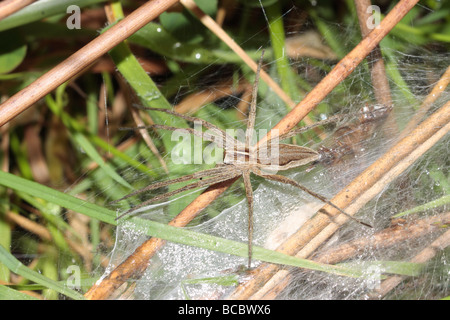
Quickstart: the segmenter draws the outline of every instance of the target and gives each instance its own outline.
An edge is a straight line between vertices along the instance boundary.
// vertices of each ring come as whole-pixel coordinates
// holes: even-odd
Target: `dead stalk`
[[[256,62],[252,60],[242,48],[219,26],[211,17],[207,15],[197,6],[193,0],[179,0],[183,5],[193,13],[194,13],[201,22],[217,36],[226,44],[256,73],[257,66]],[[290,108],[294,108],[295,103],[281,88],[264,70],[261,70],[261,78]],[[310,124],[311,120],[306,120],[305,118],[305,123]]]
[[[439,228],[439,224],[445,224],[450,218],[450,212],[439,214],[435,216],[430,216],[420,219],[413,218],[412,221],[399,225],[394,225],[375,234],[371,238],[363,237],[358,239],[338,246],[321,253],[316,257],[315,256],[314,261],[325,263],[334,264],[347,260],[364,250],[365,247],[370,246],[379,249],[395,245],[407,240],[412,240],[421,237],[430,232]]]
[[[450,81],[450,66],[449,66],[439,80],[435,85],[431,91],[424,100],[418,110],[408,124],[401,134],[401,138],[405,136],[416,127],[419,122],[421,121],[432,105],[440,96],[446,89]]]
[[[409,262],[416,263],[425,263],[435,257],[439,251],[444,249],[450,245],[450,229],[442,235],[433,242],[432,241],[431,245],[424,249]],[[381,283],[379,288],[372,293],[373,298],[381,299],[403,281],[406,278],[403,276],[392,276],[385,280]]]
[[[75,53],[36,80],[28,86],[11,97],[0,106],[0,127],[5,124],[62,84],[82,72],[94,62],[103,55],[165,11],[179,0],[153,0],[145,3],[125,18],[100,35]]]
[[[371,77],[375,98],[378,103],[387,106],[391,106],[392,104],[391,94],[388,79],[386,73],[384,62],[381,50],[379,45],[377,45],[368,56],[367,60],[370,67]],[[372,13],[366,10],[371,6],[371,0],[354,0],[355,5],[361,31],[362,38],[366,37],[372,29],[369,29],[368,22],[371,17]],[[396,135],[397,129],[395,119],[392,112],[390,112],[387,120],[384,126],[384,130],[390,130],[385,134],[392,135]]]
[[[450,102],[447,103],[427,119],[408,136],[387,152],[356,178],[330,201],[345,209],[348,214],[354,214],[389,182],[412,163],[441,138],[447,134],[450,129]],[[312,254],[315,249],[335,232],[340,227],[336,224],[331,224],[328,218],[323,215],[316,215],[305,224],[276,250],[284,253],[304,258]],[[279,266],[264,263],[255,271],[256,277],[241,285],[230,295],[229,299],[247,299],[255,293],[279,270]],[[336,219],[339,224],[345,218],[341,216]],[[402,160],[406,160],[397,169],[396,167]],[[391,169],[399,171],[393,176]],[[329,212],[336,212],[329,208],[325,208]]]
[[[3,1],[0,5],[0,20],[1,20],[9,16],[27,6],[32,3],[36,1],[37,0],[5,0],[7,1]]]
[[[372,82],[376,99],[378,103],[388,106],[392,104],[388,80],[381,51],[379,45],[377,45],[368,56],[367,59],[371,68],[371,72]],[[366,11],[371,5],[371,0],[354,0],[355,4],[362,36],[363,38],[369,34],[371,30],[369,28],[367,22],[371,18],[371,13]]]
[[[325,98],[338,84],[344,80],[375,47],[409,11],[419,0],[403,0],[398,3],[381,22],[380,25],[371,32],[348,54],[344,57],[322,81],[317,84],[315,88],[307,94],[301,102],[278,123],[273,129],[277,129],[280,135],[289,131],[297,124]],[[274,131],[272,129],[268,134],[260,143],[270,139]]]
[[[395,225],[376,233],[372,237],[368,238],[364,237],[338,246],[321,253],[316,257],[311,260],[318,262],[330,264],[335,264],[350,259],[354,256],[368,247],[378,248],[376,249],[386,248],[403,242],[403,241],[415,239],[434,231],[438,228],[434,223],[444,223],[450,219],[450,213],[439,215],[425,218],[402,225]],[[279,294],[285,289],[292,279],[292,274],[287,270],[281,270],[273,277],[256,293],[250,299],[262,299],[267,300],[276,299]]]

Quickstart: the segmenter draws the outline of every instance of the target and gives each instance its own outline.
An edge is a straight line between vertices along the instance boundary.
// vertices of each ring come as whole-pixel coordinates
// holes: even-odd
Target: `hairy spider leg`
[[[258,91],[259,78],[260,72],[262,65],[264,53],[264,50],[262,50],[261,56],[256,70],[255,79],[252,90],[252,96],[248,118],[247,123],[246,134],[245,149],[250,152],[249,161],[253,161],[254,157],[253,153],[254,151],[251,146],[253,135],[253,130],[255,125],[256,117],[257,89]],[[243,171],[242,176],[243,174],[244,184],[248,206],[248,268],[251,268],[252,252],[253,230],[253,190],[251,184],[250,173],[249,169]]]
[[[120,127],[119,130],[130,130],[153,129],[161,129],[171,131],[185,131],[189,133],[202,138],[202,139],[216,143],[219,147],[223,148],[223,140],[222,136],[219,136],[211,134],[191,128],[179,128],[165,125],[157,124],[154,124],[150,125],[141,126],[133,127]]]
[[[248,268],[251,268],[252,253],[253,231],[253,190],[251,185],[250,172],[249,170],[245,170],[242,175],[243,175],[244,184],[245,188],[247,201],[248,205]]]
[[[137,105],[136,108],[144,110],[155,111],[161,112],[173,115],[183,119],[190,122],[194,122],[199,121],[204,127],[221,136],[223,140],[223,146],[227,141],[233,143],[239,146],[243,146],[243,143],[231,136],[225,131],[221,129],[215,125],[210,123],[203,119],[182,114],[171,110],[159,108],[153,108],[141,106]]]
[[[331,202],[323,196],[317,193],[310,190],[304,186],[289,178],[281,175],[265,175],[254,172],[257,175],[267,179],[292,185],[300,189],[314,197],[331,206],[343,214],[347,217],[367,227],[372,228],[372,226],[366,223],[361,221],[354,217],[350,215],[340,208]],[[324,210],[318,210],[324,213],[328,216],[333,219],[333,217],[329,215],[329,213]]]
[[[205,170],[194,173],[190,175],[186,175],[181,177],[159,182],[154,183],[150,185],[135,191],[119,199],[110,202],[110,204],[114,204],[121,201],[144,192],[145,192],[157,189],[168,186],[172,184],[183,182],[195,179],[201,179],[207,176],[215,176],[220,175],[224,171],[222,166],[214,168]]]
[[[235,170],[231,171],[232,167],[228,165],[228,170],[224,171],[210,178],[202,180],[192,183],[180,188],[154,197],[136,206],[125,212],[116,218],[116,220],[120,219],[125,216],[145,206],[155,202],[163,200],[180,193],[185,191],[199,188],[226,181],[234,178],[241,175],[241,172]],[[176,178],[171,183],[177,183]],[[185,176],[181,178],[185,178]]]

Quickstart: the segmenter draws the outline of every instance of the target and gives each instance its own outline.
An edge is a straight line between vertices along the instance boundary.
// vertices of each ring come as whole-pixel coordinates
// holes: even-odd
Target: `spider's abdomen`
[[[254,149],[242,148],[243,149],[236,148],[226,151],[224,155],[224,163],[234,165],[244,165],[261,169],[284,170],[301,166],[310,163],[319,159],[320,155],[315,151],[309,148],[288,144],[274,144],[267,146],[263,146]]]
[[[318,160],[320,155],[315,151],[309,148],[303,147],[297,145],[287,144],[278,144],[269,148],[265,147],[258,148],[258,153],[257,162],[261,168],[268,166],[275,168],[278,170],[285,170],[301,166],[312,162]]]

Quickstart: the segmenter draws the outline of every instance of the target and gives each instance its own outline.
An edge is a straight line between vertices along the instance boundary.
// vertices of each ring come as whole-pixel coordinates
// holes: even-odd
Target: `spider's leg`
[[[139,106],[134,107],[144,110],[157,111],[173,115],[181,118],[187,121],[194,122],[199,122],[206,128],[219,135],[223,140],[223,145],[225,145],[227,141],[236,145],[242,145],[242,143],[233,137],[226,133],[226,132],[215,125],[208,122],[200,118],[185,115],[171,110],[160,108],[154,108]]]
[[[367,227],[373,228],[372,227],[372,226],[366,223],[361,221],[350,215],[321,195],[310,190],[302,185],[291,179],[284,176],[278,175],[263,175],[257,174],[264,178],[292,185],[300,189],[314,197],[331,206],[349,218]],[[329,215],[329,213],[324,210],[319,210],[324,213],[332,219],[334,218]]]
[[[246,194],[246,196],[248,204],[248,268],[252,267],[251,266],[252,252],[253,227],[253,190],[251,185],[250,176],[250,172],[251,171],[247,170],[243,172],[243,177]]]
[[[143,202],[127,211],[122,214],[115,219],[117,220],[145,206],[154,202],[163,200],[180,193],[185,191],[207,186],[229,180],[241,174],[233,170],[231,172],[227,172],[222,169],[222,174],[206,179],[202,180],[192,183],[173,191],[162,194]],[[234,168],[229,167],[230,170]]]
[[[112,204],[119,202],[126,199],[138,194],[152,190],[158,189],[164,187],[177,183],[183,182],[195,179],[199,179],[203,178],[207,176],[220,176],[224,171],[223,165],[218,167],[201,171],[192,174],[169,180],[154,183],[148,186],[135,191],[117,200],[110,202]]]
[[[223,148],[223,144],[222,146],[223,141],[222,136],[216,136],[202,131],[196,130],[192,128],[180,128],[164,125],[157,124],[153,124],[151,125],[132,127],[120,127],[119,130],[133,130],[150,129],[154,128],[155,129],[161,129],[171,131],[186,131],[191,134],[198,136],[207,141],[210,141],[215,143],[221,148]]]
[[[253,135],[254,125],[255,127],[256,111],[257,95],[260,73],[260,72],[262,65],[264,53],[263,49],[260,59],[256,72],[255,79],[252,90],[252,98],[248,117],[246,135],[246,145],[248,148],[251,146]]]
[[[369,122],[376,121],[381,119],[386,116],[389,111],[391,110],[392,106],[375,106],[375,108],[362,108],[359,112],[358,119],[357,123],[362,124]],[[289,131],[285,134],[281,135],[279,138],[280,141],[294,136],[319,126],[337,122],[351,115],[347,114],[339,114],[330,117],[330,118],[317,122],[309,126],[304,127]]]
[[[287,139],[299,134],[310,130],[319,126],[325,125],[327,124],[334,123],[343,118],[344,118],[344,115],[336,115],[321,121],[319,121],[311,125],[300,128],[293,130],[290,131],[284,134],[277,137],[280,141]]]

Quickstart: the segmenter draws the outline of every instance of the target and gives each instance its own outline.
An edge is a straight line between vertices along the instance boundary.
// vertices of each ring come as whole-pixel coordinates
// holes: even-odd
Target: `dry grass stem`
[[[2,152],[3,156],[1,160],[2,165],[1,166],[0,170],[4,171],[5,172],[9,172],[9,151],[10,139],[9,128],[9,124],[6,125],[0,128],[0,149]]]
[[[38,223],[31,220],[19,214],[9,211],[7,211],[6,214],[7,219],[12,222],[16,224],[22,228],[38,236],[42,239],[44,240],[48,240],[48,241],[52,239],[52,237],[49,231],[44,227]]]
[[[351,205],[346,209],[350,214],[354,214],[360,210],[363,206],[383,190],[432,147],[450,131],[450,125],[448,123],[434,133],[431,137],[424,141],[418,142],[417,146],[401,160],[399,159],[398,163],[388,171],[381,176],[367,191],[357,197]],[[297,255],[299,257],[305,257],[309,256],[327,239],[338,229],[338,225],[334,224],[330,224],[303,248]],[[392,155],[396,152],[395,150],[403,148],[402,144],[400,143],[391,149]],[[442,112],[450,112],[450,102],[443,106],[447,109],[441,109]],[[338,217],[336,220],[341,223],[345,222],[343,217]],[[432,129],[432,123],[429,128]]]
[[[5,124],[59,86],[73,77],[81,73],[103,55],[165,11],[179,0],[153,0],[145,3],[125,18],[100,35],[75,53],[36,80],[28,86],[11,97],[0,106],[0,126]]]
[[[438,252],[446,248],[450,245],[450,230],[448,230],[440,236],[426,248],[424,249],[418,254],[413,258],[412,258],[410,262],[415,263],[425,263],[435,257]],[[402,282],[406,278],[403,276],[392,276],[382,282],[377,290],[374,291],[371,296],[377,299],[381,299]]]
[[[333,68],[331,72],[318,83],[313,90],[308,93],[301,102],[278,123],[273,129],[277,129],[280,135],[290,131],[296,125],[326,97],[340,82],[344,80],[379,43],[392,29],[411,9],[419,0],[402,0],[397,4],[381,22],[380,25],[371,32],[348,54]],[[260,141],[260,143],[270,139],[274,131],[270,131],[267,136]]]
[[[169,171],[165,162],[159,151],[153,141],[147,129],[140,129],[139,132],[146,144],[158,160],[162,167],[165,172],[168,173]],[[146,125],[144,121],[141,118],[138,110],[134,108],[130,107],[130,110],[137,127],[142,127]]]
[[[0,5],[0,20],[1,20],[9,16],[27,6],[32,3],[36,1],[37,0],[4,0]]]
[[[371,76],[375,97],[378,103],[388,106],[392,104],[390,89],[384,63],[383,57],[379,45],[377,45],[368,56],[368,61],[371,68]],[[361,33],[363,38],[367,36],[370,32],[367,22],[371,18],[371,13],[367,12],[367,8],[371,6],[371,0],[355,0],[354,2],[356,7]]]
[[[432,105],[441,95],[446,89],[450,81],[450,66],[449,66],[439,80],[435,85],[431,91],[424,100],[412,119],[409,122],[401,134],[401,138],[405,136],[411,132],[423,118],[428,111]]]
[[[435,223],[444,223],[450,219],[450,213],[429,217],[399,225],[395,225],[376,233],[372,237],[368,238],[364,237],[329,249],[312,258],[313,261],[330,264],[335,264],[350,259],[366,248],[371,247],[379,249],[389,247],[403,242],[407,240],[412,240],[421,237],[434,231],[439,228]],[[292,279],[291,271],[285,270],[280,270],[256,293],[250,299],[260,299],[269,300],[276,299],[279,294],[287,287]]]
[[[409,135],[393,147],[362,173],[333,198],[331,202],[344,209],[350,215],[354,214],[389,182],[412,163],[427,150],[448,133],[450,116],[450,101],[426,120]],[[330,224],[330,220],[324,215],[316,215],[307,222],[276,250],[303,258],[307,257],[339,228],[338,224]],[[256,277],[241,285],[230,295],[229,299],[247,299],[259,290],[278,271],[279,266],[272,265],[264,263],[255,271]],[[402,160],[406,160],[395,170],[399,171],[394,175],[390,170],[395,168]],[[339,224],[347,219],[343,215],[335,220]],[[326,212],[335,213],[334,209],[325,207]],[[373,186],[375,191],[370,190]]]
[[[207,15],[197,6],[193,0],[180,0],[181,3],[188,9],[193,12],[202,23],[216,35],[226,44],[256,73],[257,66],[256,62],[251,59],[247,54],[211,17]],[[282,89],[264,70],[261,70],[261,79],[284,101],[291,109],[295,107],[295,103]],[[309,118],[303,119],[307,125],[313,124]]]
[[[214,85],[214,87],[199,91],[189,95],[174,107],[174,110],[179,113],[185,114],[186,113],[194,113],[205,105],[215,101],[221,98],[232,96],[248,90],[251,92],[251,85],[247,82],[242,80],[234,87],[231,79],[227,79]]]
[[[320,253],[318,256],[313,258],[314,261],[331,264],[335,264],[349,259],[365,249],[368,246],[380,249],[395,245],[407,240],[412,240],[423,236],[440,228],[440,225],[448,222],[450,218],[450,212],[439,214],[435,216],[428,216],[421,219],[416,219],[416,217],[402,224],[394,224],[388,228],[376,233],[370,238],[364,237],[354,240],[348,243],[343,244]]]

